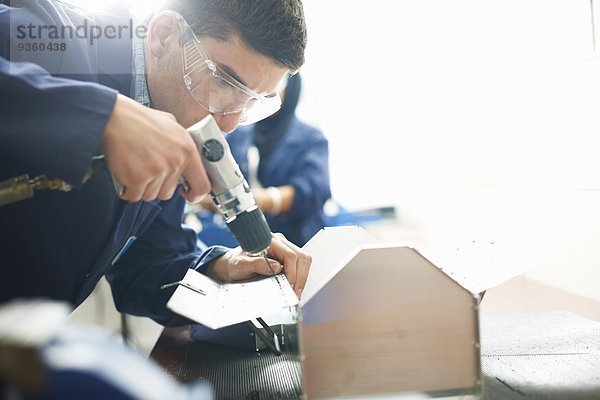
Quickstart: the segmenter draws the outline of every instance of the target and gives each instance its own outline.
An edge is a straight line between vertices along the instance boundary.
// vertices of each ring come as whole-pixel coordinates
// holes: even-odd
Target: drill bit
[[[263,256],[272,274],[279,286],[283,293],[283,288],[272,266],[267,257],[266,253],[264,253]],[[285,295],[284,296],[285,298]]]

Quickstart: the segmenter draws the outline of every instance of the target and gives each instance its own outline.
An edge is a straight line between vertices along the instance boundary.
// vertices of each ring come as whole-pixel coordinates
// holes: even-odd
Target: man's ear
[[[172,11],[164,10],[153,17],[149,25],[147,39],[148,47],[154,57],[159,58],[166,54],[174,44],[179,44],[179,30],[176,16]]]

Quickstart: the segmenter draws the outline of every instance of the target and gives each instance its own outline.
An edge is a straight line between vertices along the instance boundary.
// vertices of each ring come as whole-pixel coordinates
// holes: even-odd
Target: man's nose
[[[214,117],[220,129],[225,133],[229,133],[233,131],[237,126],[241,117],[241,113],[234,113],[236,114],[221,115],[217,114],[213,114]]]

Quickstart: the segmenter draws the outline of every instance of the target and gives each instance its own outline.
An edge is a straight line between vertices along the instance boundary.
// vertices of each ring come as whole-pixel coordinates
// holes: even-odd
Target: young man
[[[195,147],[184,128],[212,113],[223,132],[232,131],[241,119],[263,118],[277,110],[276,87],[282,78],[302,66],[306,35],[301,0],[217,0],[173,1],[146,21],[134,21],[124,8],[93,15],[77,7],[57,1],[31,1],[11,2],[12,7],[0,6],[0,86],[2,86],[0,138],[0,181],[14,176],[47,174],[79,185],[94,156],[105,154],[110,170],[127,189],[121,199],[115,194],[109,173],[95,174],[88,182],[67,193],[40,190],[30,199],[0,207],[0,257],[3,275],[0,281],[0,301],[18,297],[47,297],[79,304],[87,297],[104,274],[110,282],[119,311],[150,317],[166,326],[187,322],[164,308],[174,289],[160,290],[161,285],[180,280],[190,267],[219,280],[232,281],[271,273],[264,260],[217,246],[200,253],[194,232],[180,224],[185,200],[196,201],[210,189]],[[285,268],[286,276],[300,297],[310,266],[310,257],[282,236],[275,236],[268,253],[276,273]],[[190,193],[175,193],[180,175],[190,183]],[[197,50],[191,62],[182,47],[192,42]],[[209,69],[198,70],[190,64],[198,60]],[[154,109],[147,110],[130,99]]]

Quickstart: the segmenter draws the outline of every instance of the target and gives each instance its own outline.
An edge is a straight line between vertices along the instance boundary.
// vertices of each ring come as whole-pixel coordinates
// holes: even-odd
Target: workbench
[[[481,316],[481,358],[483,381],[482,398],[509,400],[518,399],[595,400],[600,399],[600,322],[585,317],[571,311],[542,309],[529,312]],[[170,375],[183,382],[191,382],[204,377],[212,381],[220,399],[296,398],[301,392],[299,360],[279,359],[268,351],[256,352],[200,342],[192,342],[189,337],[189,327],[165,328],[150,356],[161,364]],[[390,393],[391,398],[402,398]],[[496,300],[489,296],[492,303]]]

